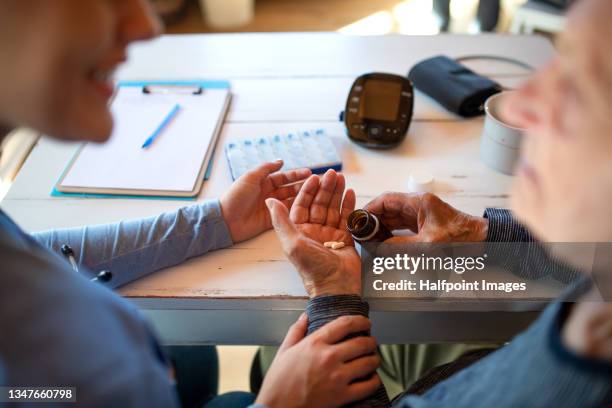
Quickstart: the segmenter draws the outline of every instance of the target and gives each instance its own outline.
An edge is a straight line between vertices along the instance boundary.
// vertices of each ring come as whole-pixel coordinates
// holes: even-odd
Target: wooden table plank
[[[555,53],[550,41],[542,37],[489,34],[475,36],[469,35],[407,36],[398,35],[361,37],[341,35],[333,33],[258,33],[253,34],[169,35],[161,37],[151,42],[132,46],[129,61],[118,73],[123,79],[250,78],[275,77],[320,77],[355,76],[372,71],[381,71],[405,75],[414,64],[426,58],[441,54],[455,57],[478,54],[509,56],[537,67],[546,63]],[[485,61],[474,61],[469,65],[485,75],[524,74],[525,69],[501,62]]]

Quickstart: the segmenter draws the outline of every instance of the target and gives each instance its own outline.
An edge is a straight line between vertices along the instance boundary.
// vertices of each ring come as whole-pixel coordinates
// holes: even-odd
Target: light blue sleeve
[[[103,225],[48,231],[32,234],[37,241],[57,253],[61,253],[60,247],[64,244],[70,245],[74,251],[76,260],[80,267],[96,273],[102,270],[110,270],[113,276],[108,285],[115,288],[161,269],[176,265],[188,259],[216,249],[227,247],[233,244],[227,225],[222,216],[220,202],[215,199],[152,217]]]

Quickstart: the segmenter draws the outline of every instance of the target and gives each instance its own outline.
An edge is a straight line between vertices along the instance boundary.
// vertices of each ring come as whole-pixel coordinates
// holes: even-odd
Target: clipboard
[[[51,192],[51,196],[67,196],[107,198],[128,198],[193,199],[198,195],[204,181],[209,176],[217,140],[231,100],[230,84],[226,81],[119,81],[111,106],[117,124],[110,141],[102,145],[87,143],[81,145],[66,167]],[[168,107],[181,103],[182,109],[169,127],[149,149],[141,149],[141,145],[152,128],[162,120]]]

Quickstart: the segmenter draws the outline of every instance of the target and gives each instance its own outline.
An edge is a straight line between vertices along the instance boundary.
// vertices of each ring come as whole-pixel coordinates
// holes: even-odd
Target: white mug
[[[520,155],[520,146],[525,129],[517,127],[504,121],[499,114],[499,107],[501,101],[508,92],[503,92],[494,95],[488,98],[485,103],[485,117],[480,149],[482,161],[490,167],[505,174],[512,175]]]

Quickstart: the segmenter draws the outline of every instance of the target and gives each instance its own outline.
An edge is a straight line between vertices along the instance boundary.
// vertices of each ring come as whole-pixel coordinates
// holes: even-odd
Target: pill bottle
[[[349,216],[347,222],[347,228],[355,240],[359,242],[381,242],[393,236],[389,230],[383,225],[375,215],[363,209],[359,209],[352,212]]]

